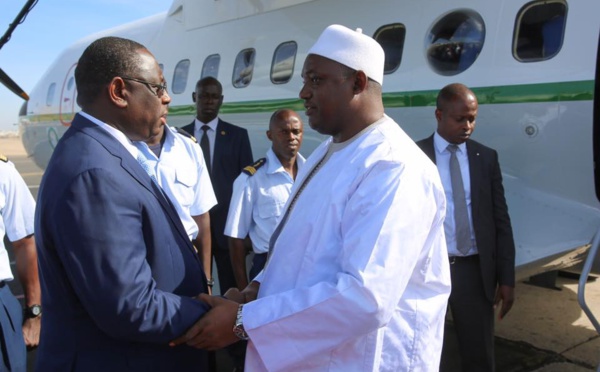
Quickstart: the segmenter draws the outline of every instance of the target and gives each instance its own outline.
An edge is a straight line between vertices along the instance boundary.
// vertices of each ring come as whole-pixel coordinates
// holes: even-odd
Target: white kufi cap
[[[329,25],[322,33],[316,42],[307,53],[322,56],[342,64],[355,70],[361,70],[371,79],[382,85],[383,79],[385,56],[384,51],[378,42],[372,38],[362,33],[360,28],[354,31],[344,26],[338,25]]]

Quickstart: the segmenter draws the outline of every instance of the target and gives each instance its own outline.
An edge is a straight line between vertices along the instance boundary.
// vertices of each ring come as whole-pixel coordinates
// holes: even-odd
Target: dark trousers
[[[450,264],[452,288],[449,300],[449,306],[458,340],[458,344],[463,372],[473,372],[477,371],[490,372],[495,370],[494,351],[494,319],[493,302],[486,297],[481,277],[479,262],[479,256],[459,259]]]
[[[218,272],[218,277],[221,295],[224,295],[226,291],[230,288],[236,288],[237,286],[231,262],[229,250],[227,249],[221,249],[217,244],[213,243],[212,248],[212,253],[215,260]],[[213,238],[213,242],[215,241]]]
[[[229,288],[237,288],[237,284],[235,278],[228,249],[223,249],[216,244],[216,240],[213,237],[212,252],[218,271],[218,277],[221,295],[224,295]],[[245,355],[246,343],[244,342],[238,342],[232,345],[231,345],[226,348],[229,355],[233,362],[236,371],[243,371]],[[211,360],[211,372],[214,365],[216,369],[216,360],[213,365]],[[214,292],[213,295],[217,295]]]
[[[267,253],[262,253],[264,254],[255,254],[252,261],[252,267],[249,273],[249,280],[251,281],[261,272],[264,267],[266,263],[267,259]]]
[[[240,341],[228,347],[227,349],[230,355],[234,361],[236,372],[240,372],[244,370],[245,358],[247,343],[246,341]],[[249,280],[252,281],[264,267],[266,263],[267,257],[267,253],[262,254],[255,254],[252,260],[252,267],[249,273]]]
[[[0,320],[0,371],[10,371],[15,372],[26,371],[26,349],[22,331],[22,327],[23,317],[21,305],[4,282],[0,282]]]

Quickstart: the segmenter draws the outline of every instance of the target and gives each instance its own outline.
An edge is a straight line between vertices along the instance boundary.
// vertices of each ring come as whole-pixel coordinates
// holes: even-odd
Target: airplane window
[[[204,62],[202,67],[201,78],[210,76],[218,79],[218,74],[220,62],[220,54],[212,54],[207,57]]]
[[[553,57],[560,51],[563,41],[566,19],[567,7],[565,2],[561,0],[551,1],[546,0],[528,3],[519,11],[515,25],[513,41],[513,55],[518,61],[527,62],[547,60]]]
[[[67,90],[69,91],[73,88],[74,82],[74,77],[70,77],[67,83]]]
[[[271,72],[271,81],[275,84],[281,84],[289,82],[293,74],[297,49],[297,43],[293,41],[289,41],[281,44],[277,47],[274,53],[273,58]]]
[[[405,37],[406,29],[403,24],[398,23],[394,24],[384,25],[377,30],[374,35],[374,39],[379,42],[385,52],[384,74],[390,74],[397,70],[401,62]]]
[[[52,83],[49,87],[47,92],[46,103],[47,106],[51,106],[53,102],[56,89],[56,83]]]
[[[175,94],[179,94],[184,92],[187,84],[189,70],[190,64],[190,60],[186,59],[187,60],[182,60],[178,62],[175,68],[171,88],[171,92]]]
[[[475,61],[479,55],[483,47],[485,36],[485,25],[481,16],[474,11],[465,9],[452,12],[444,16],[437,22],[433,25],[428,34],[426,45],[426,52],[428,61],[433,70],[441,75],[450,76],[458,74],[469,68]]]
[[[255,50],[252,48],[248,48],[243,50],[237,55],[235,63],[234,68],[232,79],[233,86],[237,88],[241,88],[245,87],[249,85],[252,79],[254,64],[255,54]]]

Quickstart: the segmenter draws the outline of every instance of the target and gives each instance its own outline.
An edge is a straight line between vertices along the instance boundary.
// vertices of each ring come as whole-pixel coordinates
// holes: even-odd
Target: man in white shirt
[[[39,341],[42,308],[41,303],[41,293],[38,275],[37,256],[34,235],[34,220],[35,202],[27,186],[13,164],[4,155],[0,155],[0,304],[4,307],[0,314],[0,371],[26,371],[26,346],[30,348],[37,346]],[[24,312],[19,302],[12,293],[9,287],[8,282],[14,279],[7,250],[4,244],[5,235],[11,243],[16,261],[17,274],[24,291],[26,308]]]
[[[248,339],[246,366],[247,371],[438,371],[441,352],[445,312],[450,286],[450,279],[443,227],[445,208],[444,192],[435,166],[391,118],[385,115],[382,99],[384,52],[380,45],[368,36],[339,25],[332,25],[327,28],[308,52],[302,72],[304,84],[300,92],[312,128],[331,137],[318,147],[307,160],[295,183],[285,212],[272,238],[268,262],[262,273],[242,292],[231,291],[226,297],[245,303],[240,305],[226,299],[200,296],[213,307],[209,313],[174,343],[185,342],[199,348],[217,348],[240,339]]]
[[[266,134],[273,146],[268,150],[265,158],[261,158],[252,165],[245,168],[235,182],[225,231],[225,235],[229,236],[229,242],[232,264],[237,284],[239,290],[243,290],[248,284],[248,280],[252,280],[263,268],[266,261],[269,245],[269,241],[284,208],[299,169],[303,166],[305,158],[298,152],[302,144],[303,126],[301,119],[295,111],[288,109],[282,109],[275,112],[271,117],[268,130]],[[246,272],[246,250],[244,242],[245,236],[249,236],[254,253],[253,262],[249,278]]]
[[[247,129],[222,120],[218,115],[224,99],[222,84],[215,78],[208,76],[197,81],[195,91],[191,94],[196,108],[196,117],[192,123],[182,127],[183,130],[196,137],[202,150],[217,200],[217,205],[210,210],[212,251],[218,274],[219,285],[222,295],[230,288],[235,287],[236,283],[232,268],[227,238],[223,233],[227,218],[234,180],[238,177],[243,168],[253,163],[252,152]]]
[[[205,273],[210,273],[212,268],[210,221],[209,210],[217,203],[204,158],[195,138],[183,130],[169,127],[165,125],[160,127],[160,134],[144,142],[135,142],[156,176],[157,182],[173,204],[192,242],[200,255]]]

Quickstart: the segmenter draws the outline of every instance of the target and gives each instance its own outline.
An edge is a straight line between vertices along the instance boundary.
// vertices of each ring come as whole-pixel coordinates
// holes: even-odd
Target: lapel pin
[[[226,135],[226,132],[225,131],[221,131],[221,135]]]

